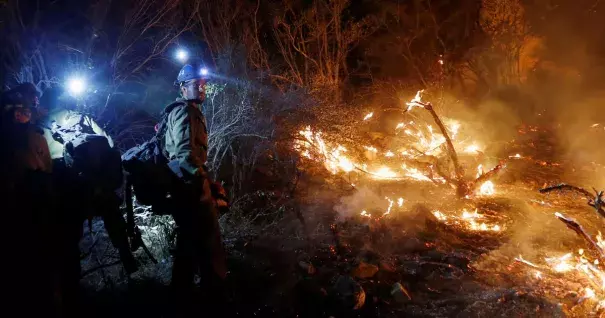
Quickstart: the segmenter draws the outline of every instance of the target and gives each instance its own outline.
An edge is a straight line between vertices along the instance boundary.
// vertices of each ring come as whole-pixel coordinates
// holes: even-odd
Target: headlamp
[[[86,89],[86,82],[83,78],[79,77],[70,77],[66,83],[67,89],[72,96],[77,97],[84,93]]]

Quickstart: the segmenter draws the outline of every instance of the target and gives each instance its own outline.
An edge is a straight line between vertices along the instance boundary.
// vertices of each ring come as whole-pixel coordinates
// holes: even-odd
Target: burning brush
[[[483,187],[485,182],[487,182],[499,171],[504,167],[504,162],[502,162],[486,173],[479,174],[474,180],[466,180],[464,171],[459,161],[457,152],[445,126],[430,102],[423,102],[421,99],[422,90],[417,92],[416,96],[411,101],[407,103],[408,108],[406,109],[406,113],[415,107],[421,107],[428,111],[439,128],[445,139],[445,143],[447,152],[454,167],[454,178],[443,176],[449,184],[453,185],[456,189],[459,197],[468,197],[473,193],[477,187]],[[491,187],[489,184],[485,187]],[[484,189],[485,191],[489,191],[488,189]]]
[[[490,181],[504,166],[503,161],[485,173],[480,165],[480,172],[474,179],[468,180],[460,163],[453,141],[458,135],[460,124],[454,121],[444,122],[436,113],[431,103],[424,103],[421,99],[422,91],[418,91],[415,97],[409,102],[404,112],[410,111],[416,107],[421,107],[429,111],[441,134],[434,133],[432,126],[428,125],[424,130],[412,121],[408,123],[400,123],[394,128],[398,131],[403,131],[405,137],[413,139],[408,149],[397,151],[388,150],[380,151],[375,146],[364,146],[364,150],[372,158],[383,156],[379,164],[372,162],[357,162],[347,155],[348,151],[343,145],[330,143],[325,141],[321,131],[315,131],[309,126],[299,132],[301,138],[296,141],[294,147],[303,157],[322,162],[331,173],[336,174],[340,172],[349,173],[354,171],[368,176],[376,180],[397,180],[408,179],[432,182],[438,185],[447,184],[456,189],[457,195],[461,198],[468,198],[474,194],[485,195],[491,195],[495,193],[494,184]],[[474,154],[480,153],[479,148],[476,143],[466,146],[460,145],[465,153]],[[445,148],[448,159],[441,160],[441,148]],[[372,111],[364,117],[362,121],[368,121],[375,115]],[[453,163],[453,173],[448,171],[447,166],[443,161]],[[402,160],[400,164],[391,165],[398,159]],[[390,162],[385,165],[383,161]]]
[[[533,273],[532,276],[544,284],[550,283],[550,280],[556,280],[562,278],[572,281],[576,281],[583,285],[588,284],[593,288],[585,287],[583,291],[579,291],[580,297],[574,305],[577,305],[588,300],[598,300],[597,309],[601,309],[605,303],[605,271],[600,267],[604,260],[603,246],[605,246],[600,233],[597,237],[597,241],[593,240],[577,221],[571,219],[558,212],[554,216],[575,232],[587,242],[589,246],[596,254],[596,258],[592,258],[582,249],[578,249],[577,253],[571,252],[558,257],[550,257],[544,258],[544,264],[539,265],[524,259],[520,254],[514,261],[532,269]]]
[[[575,186],[563,183],[557,185],[541,189],[540,188],[540,193],[547,193],[558,190],[566,191],[570,191],[578,193],[586,197],[588,201],[587,204],[592,207],[596,210],[600,216],[605,217],[605,212],[603,209],[604,204],[603,197],[604,191],[599,191],[593,188],[594,194],[592,194],[588,191],[582,188]]]
[[[585,286],[589,284],[590,287],[585,287],[578,292],[580,296],[574,306],[589,300],[596,300],[596,309],[602,311],[605,307],[605,272],[602,267],[605,260],[605,242],[600,231],[595,239],[575,220],[565,216],[559,212],[555,212],[555,217],[584,240],[592,253],[586,253],[583,248],[578,249],[577,253],[573,252],[567,253],[559,257],[548,257],[544,259],[545,264],[539,265],[526,260],[520,255],[515,261],[534,270],[534,277],[546,284],[561,278],[571,281],[575,281]],[[594,190],[595,194],[591,194],[588,190],[571,185],[565,184],[559,184],[554,186],[541,189],[540,193],[548,193],[552,191],[559,190],[570,191],[582,194],[588,199],[588,204],[592,207],[603,217],[602,200],[603,191]],[[562,278],[560,274],[566,274]]]
[[[465,209],[463,209],[459,216],[453,215],[447,215],[437,210],[432,212],[433,216],[442,223],[449,226],[459,227],[467,231],[474,232],[493,232],[498,233],[503,230],[502,226],[494,223],[490,220],[487,220],[486,216],[482,214],[479,214],[476,208],[474,212],[470,212]]]

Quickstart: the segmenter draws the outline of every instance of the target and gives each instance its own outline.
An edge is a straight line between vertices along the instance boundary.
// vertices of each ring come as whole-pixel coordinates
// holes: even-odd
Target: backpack
[[[76,136],[65,144],[64,151],[64,157],[65,165],[73,170],[81,181],[94,187],[109,191],[114,191],[122,186],[123,177],[120,154],[118,150],[111,147],[108,140],[105,136],[94,134],[87,134],[83,133]]]
[[[140,204],[156,206],[164,204],[169,193],[177,181],[173,172],[169,169],[167,155],[164,150],[164,141],[167,128],[167,124],[168,116],[175,107],[183,103],[176,102],[167,106],[163,113],[162,119],[158,125],[155,136],[141,145],[136,146],[126,151],[121,157],[123,169],[126,172],[128,185],[132,185],[136,199]]]

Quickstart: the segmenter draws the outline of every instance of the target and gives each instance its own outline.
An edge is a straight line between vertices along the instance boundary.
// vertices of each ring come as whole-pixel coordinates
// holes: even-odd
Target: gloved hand
[[[223,213],[227,211],[229,207],[229,201],[225,190],[221,183],[215,181],[210,183],[211,192],[213,200],[214,200],[218,210]]]

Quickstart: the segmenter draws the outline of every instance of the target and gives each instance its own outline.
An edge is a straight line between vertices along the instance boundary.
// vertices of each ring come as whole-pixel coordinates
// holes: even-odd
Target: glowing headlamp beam
[[[189,56],[188,52],[184,49],[178,49],[176,53],[176,59],[181,62],[186,62]]]
[[[68,79],[67,84],[66,82],[67,89],[71,95],[76,96],[78,96],[82,94],[86,89],[86,84],[85,80],[79,77],[73,77]]]

